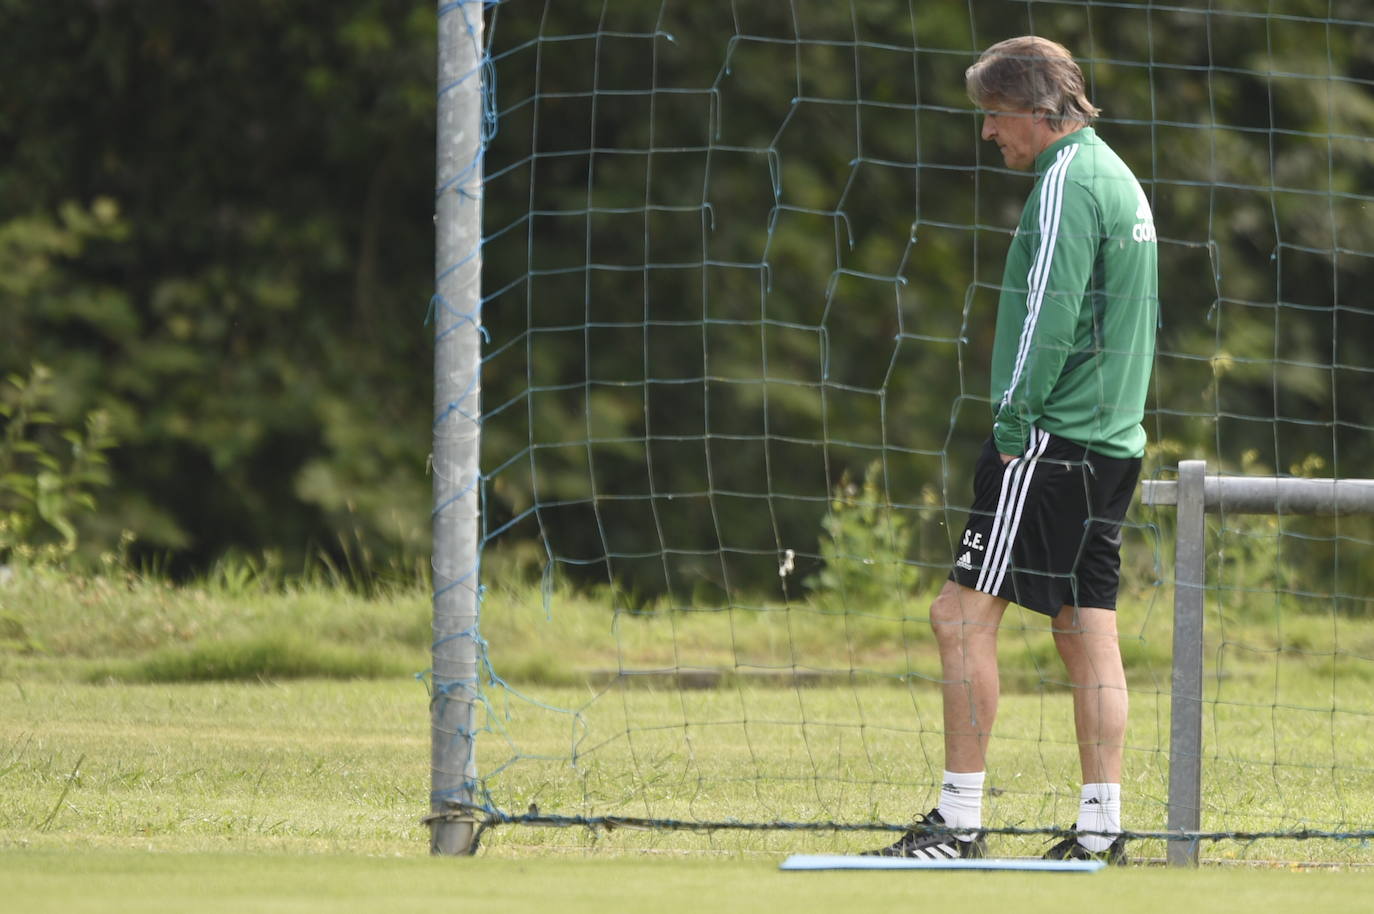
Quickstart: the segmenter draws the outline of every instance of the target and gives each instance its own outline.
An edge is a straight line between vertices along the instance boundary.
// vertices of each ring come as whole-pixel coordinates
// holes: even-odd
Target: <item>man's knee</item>
[[[1081,654],[1083,650],[1082,643],[1082,630],[1066,629],[1059,628],[1056,624],[1052,629],[1053,639],[1060,655],[1067,661],[1073,656]]]
[[[1071,612],[1069,606],[1054,620],[1053,633],[1056,647],[1075,686],[1124,688],[1125,679],[1114,612],[1102,609],[1081,609]]]
[[[943,648],[965,645],[972,639],[984,639],[995,640],[997,627],[1006,602],[997,598],[961,587],[948,581],[930,606],[930,622],[938,644]]]

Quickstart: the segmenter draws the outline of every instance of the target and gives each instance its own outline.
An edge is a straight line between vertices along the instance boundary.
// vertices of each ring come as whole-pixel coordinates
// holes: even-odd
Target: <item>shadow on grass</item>
[[[416,671],[418,658],[392,656],[373,650],[324,644],[299,636],[270,634],[248,639],[215,641],[180,647],[163,648],[146,657],[101,665],[88,673],[87,678],[91,682],[158,683],[267,680],[309,678],[363,679],[409,675]]]

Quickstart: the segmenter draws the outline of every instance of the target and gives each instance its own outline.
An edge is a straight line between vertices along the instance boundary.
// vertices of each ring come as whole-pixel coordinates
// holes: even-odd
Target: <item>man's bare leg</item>
[[[1110,610],[1064,606],[1053,622],[1054,639],[1073,686],[1074,717],[1084,783],[1121,783],[1122,755],[1128,710],[1128,696],[1124,671],[1120,654],[1115,612]]]
[[[1129,703],[1123,664],[1121,660],[1115,612],[1107,609],[1064,606],[1053,623],[1056,646],[1067,668],[1073,688],[1074,718],[1084,785],[1077,828],[1081,831],[1120,831],[1120,792],[1123,750]],[[1111,838],[1080,836],[1079,841],[1093,851],[1105,850]]]
[[[1007,605],[1006,601],[974,591],[949,581],[931,604],[930,617],[941,657],[945,752],[945,768],[935,817],[924,816],[893,845],[869,853],[874,855],[942,859],[985,856],[986,846],[981,834],[981,803],[985,773],[984,764],[990,731],[997,711],[999,685],[996,652],[996,631]],[[953,834],[927,831],[926,825],[946,825]]]
[[[957,772],[984,772],[988,742],[997,711],[1000,685],[997,663],[997,632],[1007,605],[1006,600],[963,587],[951,581],[946,583],[931,606],[931,621],[941,658],[946,770]]]

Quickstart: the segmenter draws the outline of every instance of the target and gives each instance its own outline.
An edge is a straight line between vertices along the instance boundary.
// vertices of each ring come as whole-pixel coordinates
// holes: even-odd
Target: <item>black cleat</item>
[[[971,840],[962,840],[951,834],[937,809],[923,816],[893,844],[880,849],[864,852],[862,856],[876,856],[933,859],[982,858],[986,856],[986,842],[981,832]]]
[[[1072,859],[1079,860],[1100,860],[1112,866],[1125,866],[1129,862],[1125,847],[1126,840],[1124,836],[1117,836],[1106,850],[1094,852],[1080,843],[1075,833],[1072,830],[1068,836],[1054,845],[1043,855],[1043,859],[1064,860]]]

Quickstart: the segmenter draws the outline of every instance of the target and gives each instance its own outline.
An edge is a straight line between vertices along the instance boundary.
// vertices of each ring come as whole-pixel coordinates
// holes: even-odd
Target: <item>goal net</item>
[[[988,362],[1004,256],[1031,182],[984,142],[962,76],[982,48],[1018,33],[1050,36],[1076,53],[1102,116],[1097,128],[1142,179],[1159,231],[1162,321],[1147,420],[1146,477],[1170,480],[1182,459],[1206,459],[1211,471],[1321,477],[1374,476],[1374,410],[1370,398],[1374,309],[1366,295],[1374,251],[1374,31],[1360,2],[1250,0],[1168,4],[1011,0],[928,3],[863,0],[505,0],[485,8],[481,255],[481,664],[471,811],[489,848],[522,845],[857,851],[936,803],[942,760],[941,676],[926,609],[950,568],[970,499],[972,459],[989,430]],[[1373,825],[1374,533],[1365,517],[1221,514],[1209,515],[1202,831],[1221,841],[1213,856],[1344,859]],[[1079,777],[1069,688],[1044,618],[1011,608],[1000,638],[1003,701],[990,754],[984,820],[1006,854],[1034,853],[1077,816]],[[1135,506],[1125,530],[1120,631],[1133,708],[1126,749],[1124,824],[1147,856],[1163,856],[1169,758],[1173,510]]]

